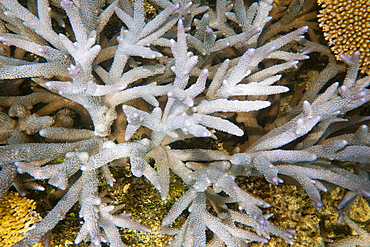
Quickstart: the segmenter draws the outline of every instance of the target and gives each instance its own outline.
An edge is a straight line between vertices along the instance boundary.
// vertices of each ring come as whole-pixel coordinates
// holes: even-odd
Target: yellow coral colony
[[[322,8],[319,12],[318,16],[319,20],[319,24],[323,31],[325,39],[327,40],[333,52],[338,55],[341,54],[351,54],[355,51],[361,51],[361,56],[360,58],[362,63],[361,72],[370,74],[370,0],[317,0],[318,4],[320,4]]]
[[[19,193],[11,192],[3,198],[0,202],[0,246],[5,247],[11,246],[15,243],[21,239],[25,237],[26,232],[30,230],[34,227],[34,223],[40,221],[41,219],[40,215],[35,211],[36,205],[34,201],[25,197],[21,197],[17,194]],[[40,244],[35,246],[41,246]]]

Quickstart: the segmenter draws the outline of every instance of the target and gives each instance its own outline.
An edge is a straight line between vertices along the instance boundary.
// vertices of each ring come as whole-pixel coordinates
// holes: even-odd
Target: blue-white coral
[[[296,67],[299,61],[307,59],[307,52],[323,49],[319,45],[303,40],[309,26],[304,26],[282,36],[260,45],[259,38],[270,18],[269,13],[273,6],[273,0],[261,0],[246,9],[242,1],[218,0],[215,9],[196,3],[153,1],[162,11],[150,20],[146,20],[143,0],[138,0],[132,5],[124,0],[111,2],[104,10],[105,1],[62,0],[59,5],[50,7],[47,0],[38,0],[35,8],[27,8],[12,0],[0,0],[1,18],[4,24],[0,36],[3,45],[21,48],[39,57],[32,61],[24,61],[22,54],[5,54],[1,56],[0,80],[29,78],[41,86],[70,100],[56,106],[51,104],[60,101],[58,96],[43,90],[24,96],[1,96],[0,104],[10,111],[2,116],[1,141],[6,145],[0,146],[1,181],[1,195],[8,190],[18,173],[27,173],[37,179],[48,179],[50,184],[68,192],[38,225],[18,245],[29,246],[38,241],[59,222],[75,203],[81,203],[80,216],[85,221],[75,241],[89,240],[97,246],[106,241],[113,246],[124,246],[116,227],[123,227],[145,231],[151,230],[128,219],[128,214],[114,214],[115,208],[102,202],[98,192],[98,173],[100,169],[109,186],[116,182],[109,169],[110,162],[122,158],[130,158],[131,171],[135,177],[145,176],[159,191],[164,201],[169,195],[170,169],[183,180],[189,189],[174,205],[162,222],[162,232],[176,236],[172,246],[243,246],[249,241],[268,242],[269,234],[276,234],[292,245],[292,231],[280,229],[269,222],[261,208],[271,206],[241,189],[235,181],[235,177],[263,175],[269,183],[278,184],[284,182],[279,173],[291,177],[304,187],[317,208],[322,206],[319,190],[327,190],[321,179],[353,191],[339,206],[343,209],[356,194],[370,196],[370,184],[364,176],[349,172],[332,164],[333,160],[358,162],[365,171],[370,154],[366,117],[348,121],[343,115],[369,101],[368,89],[370,77],[357,79],[359,53],[342,57],[350,68],[343,83],[326,84],[330,76],[321,75],[322,80],[314,84],[304,95],[300,103],[274,122],[275,129],[267,131],[271,126],[259,126],[255,117],[258,111],[272,105],[267,96],[289,92],[288,86],[276,85],[285,70]],[[249,138],[247,148],[237,149],[231,154],[221,151],[202,149],[173,149],[170,144],[188,138],[217,138],[217,130],[235,136],[248,135],[249,127],[254,125],[259,131],[259,138]],[[60,112],[63,107],[72,109],[81,114],[74,102],[81,104],[91,117],[93,130],[73,128],[73,120]],[[70,21],[70,34],[57,34],[52,24],[52,17],[61,18],[54,10],[61,7]],[[114,12],[123,23],[119,34],[109,40],[103,29]],[[171,228],[171,224],[186,208],[190,214],[181,229]],[[307,48],[297,53],[285,51],[282,47],[297,40]],[[335,134],[349,125],[357,127],[357,132]],[[113,122],[124,115],[127,123],[117,127]],[[253,227],[254,233],[238,227],[236,222]],[[332,76],[343,67],[330,63]],[[148,136],[138,137],[142,127],[149,129]],[[33,109],[40,103],[47,104],[35,114]],[[38,138],[48,143],[38,143],[30,136],[38,134]],[[53,108],[62,118],[50,118]],[[229,203],[237,203],[239,211],[229,207]],[[60,158],[65,160],[57,165],[49,163]],[[214,232],[211,239],[206,238],[206,231]],[[18,117],[20,129],[11,117]],[[150,158],[156,162],[156,169],[149,163]],[[232,120],[231,114],[236,114],[238,123]]]

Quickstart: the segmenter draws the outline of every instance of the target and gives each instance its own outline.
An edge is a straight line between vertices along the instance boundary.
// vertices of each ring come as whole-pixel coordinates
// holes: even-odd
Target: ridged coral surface
[[[36,211],[36,203],[31,199],[24,197],[19,196],[19,194],[15,192],[9,192],[0,202],[0,246],[6,247],[11,246],[23,238],[24,238],[28,231],[35,227],[35,223],[41,220],[40,215]],[[39,243],[35,246],[41,246]]]
[[[327,40],[333,52],[338,55],[343,54],[350,54],[356,51],[360,51],[361,53],[360,57],[362,65],[360,70],[364,73],[370,74],[370,1],[366,0],[318,0],[318,2],[322,8],[319,12],[319,24],[322,28],[325,39]]]

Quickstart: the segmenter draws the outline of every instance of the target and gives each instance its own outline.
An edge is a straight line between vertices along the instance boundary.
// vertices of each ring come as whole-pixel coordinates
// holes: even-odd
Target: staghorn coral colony
[[[343,62],[337,62],[328,48],[304,36],[309,30],[313,15],[306,11],[313,1],[292,0],[286,11],[272,0],[261,0],[250,5],[240,0],[233,1],[219,0],[212,7],[200,2],[150,0],[159,12],[147,16],[143,0],[137,0],[132,4],[126,0],[106,1],[73,0],[51,1],[44,0],[28,1],[0,0],[1,35],[0,77],[2,81],[0,141],[4,144],[0,148],[0,194],[2,198],[13,185],[24,196],[26,188],[43,189],[37,182],[44,180],[64,193],[49,213],[14,246],[31,246],[44,238],[75,204],[79,204],[79,216],[83,222],[75,239],[75,245],[85,240],[96,246],[106,242],[113,246],[125,246],[117,229],[126,228],[149,232],[149,228],[129,219],[130,214],[122,212],[122,205],[111,205],[100,192],[102,184],[114,185],[118,170],[128,163],[132,176],[148,179],[165,201],[169,196],[172,176],[177,176],[188,188],[172,206],[162,220],[161,233],[174,236],[170,246],[246,246],[252,242],[268,243],[271,235],[276,235],[292,245],[293,229],[281,229],[268,221],[272,215],[262,213],[270,204],[242,189],[249,177],[262,176],[269,183],[276,185],[293,180],[304,188],[317,210],[323,207],[320,192],[338,186],[348,191],[338,205],[340,218],[360,235],[338,241],[331,246],[369,245],[370,238],[367,232],[347,216],[357,196],[370,197],[370,183],[368,179],[368,165],[370,156],[369,115],[352,112],[369,101],[370,76],[358,75],[360,52],[340,56]],[[326,55],[329,62],[303,87],[294,83],[295,75],[310,62],[309,53]],[[180,217],[185,219],[180,225],[175,221]],[[292,31],[285,26],[291,22]]]

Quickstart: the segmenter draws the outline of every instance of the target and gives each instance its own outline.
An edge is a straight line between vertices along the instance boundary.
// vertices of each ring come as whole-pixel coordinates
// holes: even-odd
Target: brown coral
[[[333,52],[338,55],[341,54],[351,54],[355,51],[361,51],[361,57],[360,59],[362,64],[361,72],[370,74],[370,1],[366,0],[358,0],[354,1],[350,0],[316,0],[322,7],[318,14],[319,24],[323,30],[325,39],[326,39],[331,47]]]

